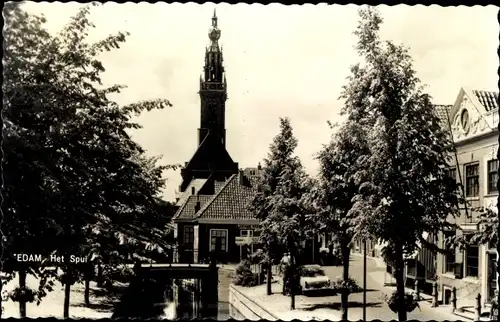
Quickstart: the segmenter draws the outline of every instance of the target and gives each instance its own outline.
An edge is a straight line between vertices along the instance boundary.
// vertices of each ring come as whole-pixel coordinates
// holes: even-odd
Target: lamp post
[[[363,244],[364,251],[363,254],[363,321],[366,321],[366,307],[367,303],[366,299],[367,287],[367,244],[366,239],[364,239]]]

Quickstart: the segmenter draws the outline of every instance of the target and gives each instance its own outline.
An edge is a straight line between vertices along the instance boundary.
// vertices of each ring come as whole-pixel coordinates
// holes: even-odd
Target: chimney
[[[200,202],[198,199],[194,207],[194,212],[196,213],[200,210],[201,206]]]
[[[244,185],[245,183],[244,171],[243,170],[239,170],[238,176],[239,182],[240,185]]]
[[[195,191],[196,193],[195,188],[196,187],[191,187],[191,194],[194,195],[195,195]]]
[[[261,163],[259,161],[257,169],[260,170],[262,169]]]

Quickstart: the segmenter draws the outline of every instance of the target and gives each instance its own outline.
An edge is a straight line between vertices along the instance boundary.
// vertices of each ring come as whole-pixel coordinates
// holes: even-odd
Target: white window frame
[[[209,234],[209,248],[211,252],[215,246],[215,245],[212,244],[212,235],[214,231],[225,231],[226,235],[225,252],[228,252],[228,240],[229,238],[228,229],[210,229]]]
[[[496,191],[490,191],[489,182],[489,176],[491,172],[489,170],[489,166],[490,162],[495,161],[500,163],[500,161],[495,158],[488,158],[487,160],[486,158],[485,171],[485,179],[486,177],[485,183],[485,187],[486,195],[496,195],[500,192],[498,190]],[[497,177],[500,173],[500,165],[498,169],[497,167]],[[496,187],[496,182],[494,184]]]
[[[476,161],[474,161],[463,165],[464,172],[465,198],[468,199],[478,199],[481,195],[482,191],[481,186],[481,174],[480,176],[481,170],[481,166],[480,162]],[[470,176],[467,176],[467,171],[469,167],[473,167],[476,166],[478,167],[477,175],[473,176],[475,177],[477,176],[478,185],[477,183],[478,190],[477,195],[472,195],[468,196],[467,194],[468,184],[467,180]]]
[[[477,276],[472,276],[468,274],[468,259],[469,255],[468,253],[468,249],[463,250],[464,268],[464,277],[471,279],[479,279],[481,276],[481,246],[479,245],[472,246],[477,248]]]

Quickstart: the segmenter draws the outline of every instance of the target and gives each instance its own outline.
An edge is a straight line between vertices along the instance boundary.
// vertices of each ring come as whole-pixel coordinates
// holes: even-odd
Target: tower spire
[[[212,19],[212,25],[209,31],[209,38],[211,41],[211,46],[210,46],[212,51],[219,51],[218,39],[219,41],[221,34],[221,32],[217,23],[218,19],[216,13],[216,9],[214,9],[214,13]]]
[[[209,38],[212,44],[206,48],[205,56],[204,77],[200,78],[200,89],[199,93],[201,100],[201,115],[199,133],[199,144],[201,144],[209,132],[213,137],[217,137],[225,146],[225,102],[227,98],[227,89],[225,73],[223,63],[223,54],[221,48],[218,43],[221,33],[217,25],[217,16],[215,8],[214,11],[211,26],[208,33]]]
[[[216,8],[214,8],[214,11],[212,19],[212,25],[213,27],[217,27],[217,21],[218,19],[216,13]]]

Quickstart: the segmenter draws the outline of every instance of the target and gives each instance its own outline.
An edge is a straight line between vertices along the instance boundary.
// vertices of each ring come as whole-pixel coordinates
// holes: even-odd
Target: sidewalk
[[[474,321],[474,301],[460,300],[457,304],[457,310],[453,313],[451,305],[447,305],[441,304],[437,307],[432,307],[432,296],[424,293],[420,293],[421,300],[419,302],[420,306],[423,311],[434,312],[439,314],[443,317],[448,316],[450,320],[459,318],[462,320],[467,320]],[[377,271],[375,272],[370,272],[369,275],[376,281],[383,281],[385,272],[381,271]],[[395,291],[396,287],[394,286],[383,286],[383,292],[388,295]],[[406,292],[415,293],[414,289],[406,288]],[[481,317],[480,321],[489,321],[489,318],[485,317]],[[485,312],[490,312],[483,307],[483,316]]]
[[[310,312],[306,311],[307,306],[302,296],[295,296],[295,310],[290,310],[291,297],[281,295],[282,287],[281,282],[271,284],[273,294],[269,296],[267,294],[267,287],[265,284],[254,287],[245,287],[235,286],[238,290],[249,298],[262,308],[264,308],[278,319],[286,321],[290,321],[295,319],[303,321],[312,320],[330,320],[337,321],[341,320],[340,312],[337,312],[330,309],[318,309]]]
[[[438,312],[442,312],[448,314],[453,314],[455,319],[459,318],[474,321],[475,312],[474,308],[475,304],[475,300],[459,299],[457,302],[457,309],[452,313],[451,305],[440,304],[437,308],[431,308],[432,299],[431,295],[421,293],[420,295],[422,300],[420,302],[424,307],[428,307],[428,309]],[[381,281],[379,284],[384,287],[385,291],[388,294],[395,290],[395,286],[386,286],[385,283],[387,279],[387,274],[382,271],[370,272],[375,281]],[[382,258],[367,256],[367,259],[373,263],[378,268],[383,268],[385,269],[386,265]],[[483,307],[481,321],[489,321],[489,318],[483,316],[488,315],[490,308],[488,307]],[[355,258],[362,259],[364,254],[357,253],[350,254]],[[414,289],[406,288],[407,292],[414,292]]]

